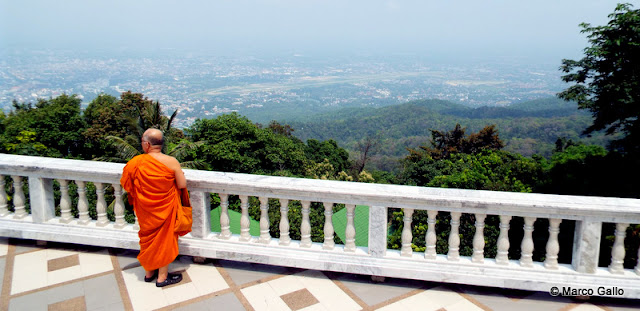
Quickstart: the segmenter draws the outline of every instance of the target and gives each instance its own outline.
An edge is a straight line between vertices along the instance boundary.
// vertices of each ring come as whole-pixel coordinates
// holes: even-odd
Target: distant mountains
[[[485,107],[473,108],[443,100],[422,100],[409,102],[404,104],[374,108],[349,108],[327,113],[311,115],[306,122],[288,122],[295,130],[293,134],[304,141],[311,139],[325,140],[333,139],[346,148],[357,153],[358,142],[368,138],[374,138],[377,142],[374,162],[376,166],[382,169],[389,169],[390,162],[407,154],[406,149],[430,144],[431,130],[452,130],[457,122],[467,128],[467,132],[475,132],[487,125],[496,124],[501,138],[506,144],[505,150],[519,153],[528,156],[535,154],[550,156],[555,145],[555,141],[560,137],[574,140],[582,140],[588,143],[605,145],[607,141],[603,135],[594,135],[594,137],[581,137],[581,132],[592,122],[589,113],[578,109],[577,104],[551,97],[516,104],[505,107]]]

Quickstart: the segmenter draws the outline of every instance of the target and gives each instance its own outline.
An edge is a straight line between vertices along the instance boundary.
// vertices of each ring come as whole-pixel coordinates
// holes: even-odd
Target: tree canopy
[[[589,110],[593,116],[593,123],[585,131],[586,135],[603,129],[608,135],[620,132],[624,134],[623,138],[616,141],[611,147],[618,150],[635,153],[640,152],[640,10],[633,10],[631,4],[619,4],[613,13],[609,15],[610,20],[607,25],[599,26],[593,26],[587,23],[581,23],[582,33],[586,33],[591,45],[584,49],[585,56],[579,60],[563,59],[561,69],[566,74],[562,78],[564,82],[576,83],[557,95],[561,98],[578,102],[579,108]]]

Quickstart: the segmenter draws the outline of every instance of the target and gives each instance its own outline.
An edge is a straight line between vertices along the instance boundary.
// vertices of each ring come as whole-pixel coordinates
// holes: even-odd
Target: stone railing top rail
[[[640,200],[621,198],[559,195],[438,188],[362,183],[270,176],[191,170],[185,170],[189,189],[213,192],[321,202],[329,202],[378,206],[453,211],[476,213],[584,220],[588,219],[605,222],[640,223]],[[0,174],[112,183],[119,182],[123,164],[113,163],[0,154]]]

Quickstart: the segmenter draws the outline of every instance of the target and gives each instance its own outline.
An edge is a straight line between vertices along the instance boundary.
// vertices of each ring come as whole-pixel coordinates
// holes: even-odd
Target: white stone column
[[[496,263],[502,265],[508,265],[509,263],[508,253],[510,245],[508,233],[510,228],[510,223],[512,216],[500,215],[500,231],[497,243],[497,248]]]
[[[532,267],[533,265],[532,254],[533,256],[534,245],[532,235],[534,228],[534,223],[537,219],[534,217],[524,217],[525,224],[524,225],[524,235],[523,239],[521,243],[521,252],[520,265],[524,267]]]
[[[198,190],[191,190],[189,194],[191,204],[193,221],[191,235],[196,238],[207,238],[211,233],[211,202],[210,193]]]
[[[268,244],[271,240],[270,231],[269,224],[270,226],[269,220],[268,207],[269,209],[268,197],[259,197],[261,214],[260,219],[260,236],[258,242],[264,244]]]
[[[623,268],[625,254],[624,241],[626,234],[626,229],[629,224],[625,223],[616,223],[615,238],[614,244],[612,248],[612,256],[611,263],[609,266],[609,271],[614,274],[624,274],[624,266]]]
[[[301,201],[302,207],[301,236],[300,247],[304,247],[306,248],[311,247],[311,228],[309,216],[310,211],[310,207],[311,201]]]
[[[485,244],[484,237],[484,231],[486,214],[475,214],[476,221],[475,224],[475,232],[473,240],[473,249],[472,262],[477,263],[484,263],[484,248]]]
[[[330,202],[323,202],[325,219],[324,228],[324,238],[323,249],[327,250],[331,250],[335,248],[334,235],[334,229],[332,221],[333,207],[334,203]]]
[[[114,190],[114,209],[115,221],[114,228],[124,228],[127,224],[125,220],[125,212],[124,203],[122,197],[122,186],[118,183],[113,183],[112,186]]]
[[[572,260],[572,265],[577,272],[595,274],[598,268],[600,245],[602,230],[602,223],[595,221],[575,221],[575,229],[573,249]]]
[[[51,179],[39,177],[29,177],[28,180],[31,214],[34,223],[41,223],[46,222],[55,217],[55,201],[53,191],[53,180]]]
[[[413,253],[412,246],[411,248],[413,238],[412,233],[411,226],[412,220],[412,216],[414,212],[414,209],[407,208],[403,208],[403,228],[401,236],[402,245],[401,248],[401,256],[407,257],[411,257]]]
[[[388,219],[387,208],[384,206],[369,206],[369,227],[368,250],[370,256],[378,258],[386,256],[387,246],[387,237],[388,233],[387,222],[388,224],[387,217]]]
[[[88,209],[88,200],[86,196],[86,185],[84,181],[76,181],[77,186],[78,200],[78,211],[79,215],[78,224],[87,225],[90,221]]]
[[[231,237],[230,224],[230,220],[228,214],[229,201],[228,200],[229,195],[225,193],[219,193],[220,201],[220,207],[221,209],[220,214],[220,218],[221,232],[219,235],[219,239],[228,239]]]
[[[13,196],[14,214],[14,219],[22,219],[28,215],[25,209],[25,195],[22,187],[23,185],[22,176],[11,176],[13,180],[13,184],[14,192]]]
[[[61,216],[59,220],[60,223],[68,223],[72,221],[73,217],[71,213],[71,201],[68,190],[69,190],[68,181],[63,179],[58,179],[61,194],[60,205]]]
[[[289,233],[290,226],[289,225],[288,214],[289,206],[288,208],[289,200],[287,199],[279,199],[280,205],[280,209],[281,217],[279,226],[280,232],[279,245],[289,245],[291,241]]]
[[[250,221],[248,213],[248,196],[244,195],[240,195],[239,197],[241,201],[241,218],[240,222],[241,228],[240,241],[248,241],[251,239],[250,230]]]
[[[451,212],[451,219],[450,223],[451,229],[448,241],[449,247],[447,258],[450,261],[459,261],[459,246],[460,244],[459,229],[461,212]]]
[[[640,249],[639,247],[638,252],[637,259],[638,257],[637,263],[635,269],[635,273],[638,275],[640,275]]]
[[[433,210],[427,210],[428,218],[427,222],[428,227],[425,238],[426,246],[425,255],[425,259],[436,259],[436,245],[437,239],[435,227],[436,221],[436,217],[439,211]]]
[[[10,214],[9,210],[8,209],[8,205],[7,194],[5,188],[6,183],[5,180],[5,176],[1,175],[0,176],[0,217],[2,217]]]
[[[356,247],[355,242],[356,230],[355,232],[354,220],[355,204],[346,204],[347,213],[346,211],[347,222],[345,232],[345,240],[346,238],[344,250],[347,252],[355,252]]]
[[[109,224],[109,220],[106,214],[106,203],[104,195],[105,193],[104,184],[96,182],[95,184],[96,188],[97,200],[96,204],[97,216],[97,221],[96,225],[99,227],[103,227]]]
[[[549,238],[546,247],[546,251],[545,260],[544,264],[545,268],[554,270],[558,269],[558,261],[559,245],[558,236],[560,229],[559,227],[563,219],[549,219]]]

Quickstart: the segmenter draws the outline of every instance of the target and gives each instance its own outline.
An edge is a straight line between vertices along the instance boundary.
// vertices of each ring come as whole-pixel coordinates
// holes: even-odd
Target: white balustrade
[[[484,237],[484,228],[485,226],[484,221],[487,215],[483,214],[475,214],[476,221],[475,226],[476,231],[475,232],[473,240],[473,249],[472,262],[477,263],[484,263],[484,248],[485,244]]]
[[[460,244],[459,229],[461,213],[459,212],[451,212],[451,217],[450,226],[451,228],[448,241],[449,245],[449,249],[447,255],[447,259],[450,261],[458,261],[460,256],[459,255],[459,246]]]
[[[346,213],[347,222],[345,232],[345,240],[346,238],[344,249],[345,252],[354,252],[356,248],[355,240],[356,232],[355,228],[354,221],[355,204],[347,204],[346,207],[347,212]]]
[[[114,228],[124,228],[127,224],[125,218],[125,212],[124,203],[122,197],[122,186],[118,183],[113,183],[112,186],[114,190],[114,211],[115,221]]]
[[[22,176],[12,176],[14,192],[13,196],[14,212],[14,219],[22,219],[28,215],[25,208],[25,197],[24,192],[22,187],[23,185]]]
[[[78,214],[79,216],[78,223],[84,225],[88,224],[90,220],[89,213],[89,205],[88,200],[86,194],[86,185],[84,181],[77,180],[76,183],[77,187],[78,201]]]
[[[546,247],[546,258],[544,264],[545,268],[550,269],[558,269],[558,255],[560,248],[558,239],[558,235],[560,231],[559,227],[562,219],[555,219],[551,218],[553,219],[549,219],[549,236],[548,241]]]
[[[508,253],[510,245],[508,233],[510,228],[510,224],[511,216],[500,215],[500,226],[499,224],[500,231],[497,243],[497,254],[495,259],[497,264],[504,265],[509,265]]]
[[[623,266],[625,254],[624,240],[626,235],[626,229],[629,224],[623,223],[617,223],[615,231],[615,240],[612,248],[611,257],[611,263],[609,266],[609,272],[616,274],[624,274],[624,268]]]
[[[407,257],[411,257],[413,253],[412,246],[411,248],[413,238],[412,233],[412,226],[411,228],[412,217],[414,210],[406,208],[403,211],[403,228],[401,236],[402,245],[401,248],[401,255]]]
[[[221,231],[218,238],[225,239],[229,239],[232,234],[230,230],[230,221],[228,213],[229,201],[229,195],[225,193],[219,193],[220,201],[220,219]]]
[[[289,233],[290,226],[289,225],[288,214],[289,206],[288,208],[289,200],[285,199],[280,199],[279,201],[281,206],[280,207],[281,217],[279,226],[280,232],[279,245],[289,245],[291,241]]]
[[[9,215],[7,195],[5,188],[6,183],[4,177],[5,176],[0,175],[0,217],[5,217],[3,216]]]
[[[260,236],[258,242],[265,244],[268,244],[271,240],[269,224],[268,206],[268,197],[259,197],[260,205],[260,209],[261,213],[260,218]]]
[[[97,221],[96,226],[103,227],[110,223],[106,213],[106,207],[107,205],[105,199],[105,191],[103,183],[95,183],[97,199],[96,205],[97,217]]]
[[[425,259],[436,259],[436,245],[437,239],[435,227],[437,214],[438,212],[434,210],[427,210],[428,218],[427,222],[428,226],[427,232],[425,238],[426,247],[425,254]]]
[[[537,219],[534,217],[525,217],[524,220],[525,221],[524,226],[524,235],[523,239],[521,243],[521,252],[520,265],[524,267],[533,267],[533,262],[532,258],[533,256],[534,244],[533,240],[532,235],[534,228],[534,223]]]
[[[240,241],[248,241],[251,239],[250,230],[250,222],[248,212],[248,196],[244,195],[240,195],[241,205],[241,217],[240,222],[241,228]]]
[[[68,223],[72,221],[73,217],[71,213],[71,200],[69,195],[69,191],[68,180],[62,179],[57,179],[60,186],[60,191],[61,195],[60,202],[60,208],[61,216],[59,220],[62,223]]]
[[[312,242],[311,237],[311,226],[309,216],[310,211],[310,207],[311,201],[302,201],[302,208],[301,215],[302,213],[301,232],[301,238],[300,247],[304,247],[307,248],[311,247]]]
[[[323,249],[327,250],[331,250],[335,248],[334,235],[334,229],[332,220],[333,210],[333,203],[329,202],[323,202],[325,219],[324,230],[324,238]]]
[[[209,199],[192,201],[197,230],[179,239],[181,254],[303,268],[474,285],[499,286],[539,291],[547,291],[558,284],[578,288],[616,287],[624,290],[623,298],[640,298],[640,261],[633,267],[624,267],[626,231],[629,224],[640,224],[640,200],[630,199],[548,195],[372,184],[200,171],[185,170],[189,189],[207,196],[211,193],[220,193],[220,235],[208,234],[209,222],[201,217],[209,217]],[[13,178],[13,193],[7,194],[1,180],[0,186],[0,236],[56,241],[112,247],[137,249],[139,245],[137,218],[134,225],[126,225],[122,190],[119,184],[123,164],[19,156],[0,154],[0,174]],[[411,227],[414,222],[413,215],[422,210],[428,214],[424,258],[413,256]],[[563,220],[576,221],[571,265],[559,263],[558,256],[560,252],[559,229]],[[549,218],[549,235],[544,262],[533,261],[534,224],[537,218]],[[401,248],[396,250],[387,249],[389,208],[398,208],[404,211]],[[495,260],[484,259],[486,215],[501,215]],[[524,217],[524,236],[520,242],[521,259],[509,260],[509,230],[512,217]],[[324,242],[311,242],[311,205],[321,203],[324,207]],[[301,240],[293,243],[290,238],[289,205],[291,201],[302,202]],[[333,221],[344,221],[333,214],[334,204],[344,204],[346,208],[345,247],[335,247]],[[369,205],[369,247],[356,247],[355,238],[361,234],[362,218],[355,218],[356,205]],[[242,210],[240,235],[231,235],[229,215],[229,195],[239,196]],[[250,238],[249,197],[258,197],[260,202],[260,238]],[[270,236],[269,199],[280,201],[280,237],[277,244]],[[601,249],[603,223],[615,224],[616,230],[612,249]],[[107,222],[104,189],[108,185],[113,186],[115,223]],[[437,215],[441,212],[451,214],[449,237],[441,237],[436,232]],[[461,215],[475,215],[475,235],[460,237]],[[96,185],[96,204],[97,220],[90,220],[87,193],[87,182]],[[73,219],[69,185],[73,181],[78,187],[78,220]],[[54,215],[53,180],[58,180],[60,187],[60,218]],[[472,239],[473,253],[460,255],[461,238]],[[600,252],[611,252],[611,263],[608,268],[597,266]],[[27,214],[25,207],[27,201],[23,190],[25,177],[29,182],[29,199],[32,215]],[[446,255],[437,254],[436,245],[448,241],[449,250]],[[9,203],[13,203],[16,212],[9,213]]]

